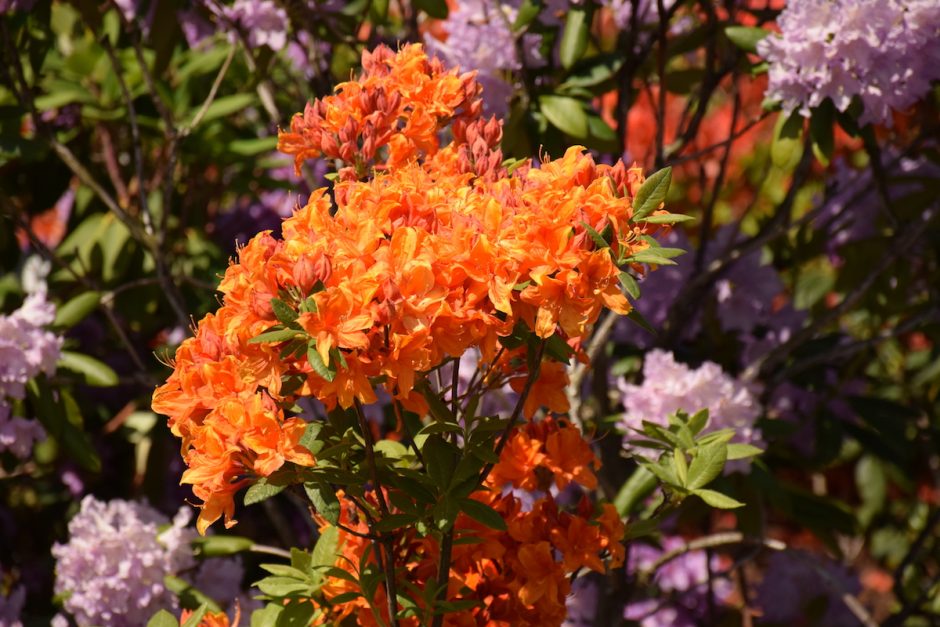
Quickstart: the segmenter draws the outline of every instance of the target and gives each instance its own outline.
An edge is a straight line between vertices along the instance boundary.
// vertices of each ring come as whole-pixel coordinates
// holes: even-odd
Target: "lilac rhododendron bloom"
[[[194,566],[189,542],[196,536],[195,530],[186,526],[190,517],[189,508],[182,508],[168,528],[161,532],[160,528],[170,523],[168,518],[148,505],[128,501],[116,500],[105,503],[88,496],[83,499],[79,513],[69,522],[69,542],[53,546],[52,554],[57,561],[55,591],[65,599],[63,606],[81,625],[100,625],[104,627],[136,627],[145,624],[156,611],[176,607],[176,598],[165,586],[164,577]]]
[[[703,550],[686,552],[674,557],[657,568],[652,582],[659,593],[647,599],[633,601],[627,604],[624,614],[626,619],[638,622],[643,627],[694,627],[701,624],[708,614],[708,594],[713,594],[715,599],[720,602],[730,596],[732,588],[729,582],[714,575],[721,569],[717,555],[710,559]],[[664,537],[661,542],[662,548],[635,543],[630,549],[627,568],[629,573],[634,576],[641,572],[651,570],[663,555],[684,546],[686,541],[680,537]],[[709,591],[709,569],[713,573],[711,591]]]
[[[627,441],[634,429],[640,429],[644,420],[665,426],[669,425],[669,415],[681,410],[691,415],[702,409],[708,409],[710,418],[707,430],[733,428],[736,434],[734,441],[760,446],[762,435],[754,423],[762,413],[761,405],[751,387],[725,373],[717,364],[707,361],[696,369],[676,361],[672,353],[657,349],[647,353],[643,367],[643,381],[640,385],[621,383],[619,387],[623,397],[624,413],[619,425],[628,433]],[[727,468],[735,468],[732,463]]]
[[[781,102],[786,112],[798,111],[807,118],[811,110],[829,97],[839,111],[846,111],[854,97],[859,97],[865,109],[859,121],[891,124],[891,110],[904,110],[916,102],[929,90],[931,81],[940,78],[940,4],[933,0],[876,0],[865,2],[854,0],[805,0],[789,3],[779,18],[780,35],[770,35],[758,43],[758,52],[770,62],[768,96]]]

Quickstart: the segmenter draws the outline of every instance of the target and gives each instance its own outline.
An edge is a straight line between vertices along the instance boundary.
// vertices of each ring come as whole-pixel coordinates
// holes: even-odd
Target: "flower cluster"
[[[674,557],[656,569],[653,581],[660,594],[653,598],[629,603],[625,609],[625,619],[638,622],[641,627],[659,627],[667,625],[675,627],[695,627],[707,616],[710,572],[717,572],[720,566],[719,559],[712,556],[711,562],[704,551],[689,551]],[[631,547],[627,570],[634,575],[652,569],[664,555],[685,545],[685,539],[676,536],[662,538],[661,548],[645,545],[635,545]],[[711,586],[711,592],[719,602],[731,594],[731,585],[726,580],[716,579]]]
[[[811,110],[829,97],[839,111],[845,111],[856,96],[865,106],[860,122],[891,123],[891,110],[904,110],[916,102],[929,90],[931,81],[940,78],[940,5],[931,0],[876,0],[872,2],[853,0],[808,0],[788,4],[778,20],[781,36],[770,35],[758,44],[758,52],[770,62],[768,95],[781,101],[786,112],[797,110],[807,118]]]
[[[225,305],[199,322],[195,337],[184,342],[176,354],[175,372],[154,394],[154,409],[169,416],[172,433],[183,438],[183,452],[189,469],[182,478],[204,502],[199,524],[200,531],[222,516],[232,525],[234,492],[254,478],[268,476],[288,462],[312,466],[313,458],[299,443],[305,424],[284,414],[298,397],[316,397],[329,408],[376,402],[376,385],[409,410],[425,416],[428,404],[415,388],[416,377],[475,348],[484,363],[495,363],[499,340],[523,324],[544,340],[555,336],[577,349],[604,308],[626,315],[631,308],[619,285],[619,264],[650,245],[645,237],[659,227],[633,221],[632,199],[644,181],[640,169],[598,164],[578,146],[534,169],[528,161],[510,171],[502,165],[499,122],[481,118],[480,88],[471,75],[446,70],[413,44],[395,53],[385,47],[363,54],[363,77],[339,86],[336,94],[308,106],[280,136],[280,149],[294,155],[298,168],[305,159],[322,155],[346,161],[334,189],[335,207],[324,188],[312,193],[308,203],[282,224],[283,241],[261,232],[242,249],[220,284]],[[541,389],[564,387],[566,374],[545,361]],[[506,363],[524,377],[527,362],[515,359]],[[442,148],[440,131],[449,125],[453,140]],[[526,413],[532,415],[540,403],[534,392]],[[597,242],[606,233],[605,247]]]
[[[27,381],[41,373],[52,374],[55,370],[63,339],[43,328],[55,319],[55,306],[45,300],[45,292],[41,290],[27,296],[21,308],[7,316],[0,316],[0,451],[9,450],[19,458],[26,458],[32,449],[34,442],[45,438],[45,433],[38,422],[15,416],[9,400],[23,400]]]
[[[669,415],[679,410],[692,414],[702,409],[709,409],[709,429],[734,428],[735,441],[757,445],[761,444],[761,432],[755,426],[755,422],[762,412],[761,406],[748,386],[725,373],[717,364],[707,361],[695,369],[676,361],[672,353],[656,349],[646,354],[643,369],[644,380],[641,385],[620,383],[625,411],[620,425],[626,430],[641,428],[644,420],[667,426]]]
[[[483,602],[470,609],[446,614],[445,625],[513,624],[533,625],[561,624],[566,614],[566,598],[570,591],[570,575],[584,569],[605,573],[604,556],[613,568],[623,564],[624,548],[620,541],[625,529],[614,507],[608,503],[599,507],[584,497],[568,512],[549,493],[576,484],[589,490],[597,485],[593,470],[600,464],[576,428],[565,422],[548,419],[517,429],[489,477],[485,489],[474,493],[472,498],[493,508],[506,521],[506,530],[491,529],[462,513],[457,519],[447,598],[453,603],[472,601]],[[408,569],[408,581],[421,589],[434,582],[440,551],[435,541],[406,532],[394,554],[402,556],[400,568]],[[365,534],[369,529],[353,507],[344,507],[336,567],[346,569],[351,561],[358,564],[369,542],[347,530]],[[325,607],[325,623],[335,623],[352,614],[359,624],[376,624],[368,602],[361,597],[353,601],[334,603]],[[330,577],[323,589],[328,600],[358,589],[345,578]],[[537,497],[525,503],[512,488],[536,491]],[[384,591],[380,588],[371,604],[384,607]],[[527,448],[524,459],[520,457],[520,449]],[[413,621],[402,621],[406,625],[419,624]]]
[[[80,511],[68,524],[70,539],[66,544],[56,544],[51,551],[57,561],[55,591],[64,598],[64,607],[80,625],[101,625],[105,627],[142,626],[157,610],[175,608],[176,598],[164,585],[164,576],[178,573],[193,565],[189,543],[195,532],[185,527],[189,519],[189,512],[182,508],[168,528],[161,533],[160,528],[171,523],[164,515],[145,504],[116,500],[105,503],[88,496],[83,499]]]

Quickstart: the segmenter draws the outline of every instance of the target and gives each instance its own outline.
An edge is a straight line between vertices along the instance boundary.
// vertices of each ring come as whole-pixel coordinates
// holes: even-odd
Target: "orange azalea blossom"
[[[550,477],[558,489],[563,489],[573,482],[587,489],[596,488],[597,480],[593,470],[600,467],[600,461],[583,438],[579,430],[565,420],[547,419],[539,422],[531,422],[515,430],[510,437],[498,463],[493,468],[489,476],[488,485],[495,488],[508,484],[515,488],[532,489],[536,487],[545,491],[548,487],[541,484],[539,473]],[[510,450],[513,454],[507,455]]]
[[[507,468],[520,466],[520,448],[537,447],[545,452],[554,435],[569,433],[579,435],[577,429],[563,421],[548,420],[518,429],[489,476],[486,489],[475,492],[471,497],[491,507],[506,521],[506,531],[490,528],[461,513],[456,520],[447,600],[476,601],[475,607],[445,614],[445,626],[515,625],[533,626],[560,625],[566,617],[565,598],[570,592],[570,575],[584,568],[601,572],[624,563],[623,524],[612,505],[595,506],[585,495],[571,512],[560,508],[545,485],[530,488],[544,492],[526,509],[520,499],[504,489],[527,481],[507,477]],[[403,529],[395,535],[395,566],[400,578],[421,589],[434,584],[440,555],[438,543],[430,537],[420,537],[413,528]],[[317,624],[338,624],[353,617],[358,625],[378,624],[368,601],[362,597],[339,603],[330,602],[345,592],[362,592],[355,583],[343,578],[327,577],[322,598],[313,600],[320,612]],[[371,547],[369,540],[349,532],[367,533],[369,529],[352,502],[339,493],[342,506],[335,567],[349,571]],[[560,462],[548,462],[548,453],[529,453],[529,476],[534,482],[534,468]],[[380,610],[385,621],[385,589],[379,585],[370,604]],[[419,618],[400,619],[401,625],[422,625]],[[374,551],[369,554],[369,563],[375,564]],[[323,520],[322,531],[330,527]]]
[[[153,409],[168,416],[171,431],[180,438],[188,469],[183,479],[203,501],[199,530],[221,517],[233,525],[234,494],[242,487],[287,465],[310,466],[316,462],[299,443],[305,423],[289,414],[299,397],[315,397],[329,409],[376,402],[378,386],[412,412],[427,416],[427,402],[414,386],[427,372],[473,348],[482,356],[481,365],[493,366],[503,338],[521,323],[545,340],[554,337],[579,348],[604,309],[627,314],[631,306],[619,288],[617,261],[648,247],[647,237],[666,227],[632,222],[633,199],[645,179],[639,167],[598,165],[582,147],[572,147],[557,160],[545,158],[537,168],[527,161],[509,170],[502,165],[500,121],[483,119],[479,85],[472,73],[460,74],[427,57],[420,45],[406,45],[396,52],[384,47],[363,54],[363,76],[337,86],[336,93],[310,105],[279,136],[279,149],[294,156],[298,169],[307,158],[323,156],[344,162],[332,191],[320,189],[282,225],[282,240],[262,231],[241,248],[221,280],[222,308],[200,320],[194,335],[178,348],[171,376],[154,392]],[[567,411],[565,368],[546,358],[523,410],[528,419],[543,409]],[[538,466],[560,478],[560,485],[575,481],[591,487],[593,457],[574,455],[573,441],[558,442],[567,455],[543,443]],[[498,368],[520,390],[527,373],[524,358]],[[607,234],[608,246],[599,246],[589,230]],[[512,479],[531,486],[533,478]],[[538,598],[553,598],[547,588]]]
[[[241,616],[240,607],[236,604],[234,617],[230,620],[228,616],[223,612],[214,613],[209,611],[205,613],[198,624],[198,627],[227,627],[239,625]],[[184,625],[191,617],[194,611],[190,610],[183,610],[180,619],[180,626]]]

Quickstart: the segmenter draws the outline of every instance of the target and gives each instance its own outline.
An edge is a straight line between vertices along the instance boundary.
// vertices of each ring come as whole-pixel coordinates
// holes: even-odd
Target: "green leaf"
[[[67,328],[72,327],[79,322],[96,309],[101,301],[101,293],[96,291],[89,291],[78,295],[67,302],[58,308],[53,326]]]
[[[634,308],[626,316],[628,320],[639,326],[654,336],[658,335],[657,331],[638,310]]]
[[[646,179],[633,200],[633,214],[631,220],[635,222],[643,219],[658,209],[665,199],[671,183],[671,166],[656,172]]]
[[[438,421],[450,424],[457,425],[457,420],[450,408],[430,386],[427,380],[423,378],[417,382],[415,387],[422,395],[428,403],[430,412],[433,418]]]
[[[173,614],[166,610],[160,610],[147,622],[147,627],[180,627],[178,619]]]
[[[601,234],[596,231],[590,224],[582,221],[581,223],[591,238],[598,250],[609,248],[610,245]]]
[[[275,576],[292,578],[300,580],[307,580],[308,576],[308,573],[290,565],[273,563],[269,563],[260,565],[262,569]]]
[[[700,446],[689,468],[687,485],[689,489],[694,490],[705,486],[721,474],[727,459],[728,451],[727,443],[719,442],[704,446]]]
[[[417,520],[417,516],[410,514],[389,514],[377,522],[375,526],[376,531],[384,533],[389,532],[408,526],[414,525]]]
[[[274,313],[278,320],[284,324],[289,324],[298,319],[298,312],[282,300],[277,298],[272,298],[270,301]]]
[[[119,381],[117,374],[106,364],[88,355],[62,350],[57,366],[83,376],[86,384],[95,387],[111,387],[117,385]]]
[[[305,492],[316,510],[329,522],[334,525],[338,523],[341,511],[341,506],[336,496],[335,492],[328,484],[320,482],[306,482],[304,485]]]
[[[446,0],[413,0],[414,7],[423,11],[431,17],[443,20],[447,18],[449,13],[449,9]]]
[[[571,68],[583,55],[587,49],[592,13],[585,7],[571,7],[568,12],[559,48],[559,55],[562,66],[566,69]]]
[[[620,69],[624,61],[624,56],[620,54],[604,54],[590,57],[572,67],[569,75],[559,89],[563,90],[567,88],[584,87],[592,87],[600,84],[612,78]]]
[[[213,120],[232,115],[244,109],[256,101],[256,96],[252,93],[243,93],[220,97],[214,100],[207,109],[200,123],[204,124]],[[187,126],[191,125],[195,118],[196,112],[194,111],[193,118],[187,122]]]
[[[762,28],[735,25],[726,27],[724,31],[728,39],[739,48],[747,52],[753,53],[757,53],[757,43],[764,38],[769,35],[769,31]]]
[[[640,297],[640,291],[639,286],[635,278],[629,273],[624,271],[619,273],[619,278],[622,289],[625,293],[635,300]]]
[[[732,509],[744,506],[744,503],[738,501],[724,494],[713,490],[703,489],[697,489],[692,492],[701,498],[704,502],[712,507],[723,509]]]
[[[627,263],[643,263],[655,265],[677,265],[677,263],[671,259],[660,254],[659,253],[659,249],[654,247],[639,251],[627,259]]]
[[[230,142],[227,149],[228,152],[239,156],[248,157],[270,152],[275,150],[277,145],[277,137],[261,137],[259,138],[241,139]]]
[[[651,494],[655,491],[657,483],[656,478],[648,469],[640,465],[623,485],[616,496],[614,504],[618,512],[622,517],[630,514],[637,505],[641,503]]]
[[[798,111],[794,111],[789,117],[782,115],[778,116],[771,148],[771,159],[774,165],[781,169],[791,169],[797,164],[802,154],[803,119]]]
[[[203,557],[218,557],[231,555],[249,550],[255,544],[252,540],[248,538],[236,536],[216,535],[210,536],[201,536],[193,540],[193,544],[198,554]]]
[[[512,26],[512,31],[517,32],[527,27],[539,14],[542,8],[542,4],[540,0],[523,0],[518,9],[516,14],[516,18]]]
[[[731,443],[727,445],[727,461],[749,458],[760,454],[764,452],[762,449],[752,445],[744,443]]]
[[[283,328],[278,325],[248,340],[250,344],[261,343],[278,343],[294,339],[300,333],[296,330]]]
[[[322,567],[332,567],[336,561],[338,540],[339,538],[339,528],[330,526],[323,530],[311,554],[311,567],[315,569]]]
[[[283,577],[271,576],[258,581],[254,585],[265,594],[274,597],[281,598],[309,594],[312,587],[310,583],[306,581],[302,581],[291,577]]]
[[[824,167],[829,165],[834,149],[834,128],[836,111],[832,100],[827,97],[812,113],[809,126],[812,147],[814,155]]]
[[[460,455],[459,450],[440,435],[431,435],[426,440],[422,448],[422,454],[427,466],[427,473],[439,489],[444,490],[448,488]]]
[[[249,506],[266,500],[274,496],[284,490],[288,486],[272,484],[262,479],[249,487],[244,496],[244,505]]]
[[[539,106],[546,119],[554,126],[573,138],[582,140],[588,136],[589,128],[588,118],[583,108],[582,102],[572,97],[553,95],[541,95],[539,99]]]
[[[668,214],[650,215],[639,220],[634,219],[635,222],[642,222],[650,224],[673,224],[692,221],[696,221],[694,217],[682,214],[678,214],[666,213]]]
[[[464,498],[459,500],[460,510],[478,522],[490,528],[502,531],[506,531],[507,527],[505,520],[498,512],[491,507],[472,498]]]
[[[694,435],[698,435],[707,425],[709,420],[709,413],[707,408],[695,413],[688,421],[688,427]]]
[[[315,341],[312,340],[308,346],[307,355],[308,361],[314,371],[321,377],[330,382],[334,380],[336,372],[334,363],[329,367],[323,362],[322,358],[317,350]]]
[[[275,627],[307,627],[311,624],[311,620],[316,610],[314,604],[302,599],[290,603],[285,606],[283,611],[278,614]],[[335,602],[335,599],[331,601]]]
[[[673,449],[674,466],[676,471],[676,475],[681,486],[686,486],[688,482],[689,469],[686,457],[684,452],[678,448]]]
[[[214,600],[185,580],[175,575],[168,575],[164,577],[164,586],[179,598],[181,605],[185,608],[197,608],[205,605],[209,611],[216,612],[222,611],[220,607]]]

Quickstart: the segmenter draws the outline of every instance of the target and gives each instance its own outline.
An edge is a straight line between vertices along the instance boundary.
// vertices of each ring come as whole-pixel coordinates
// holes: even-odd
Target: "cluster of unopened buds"
[[[502,520],[487,527],[463,510],[452,524],[453,545],[446,594],[446,624],[560,624],[570,575],[583,567],[599,571],[622,560],[622,524],[613,508],[588,499],[598,461],[578,428],[547,413],[566,411],[567,360],[587,358],[580,346],[605,308],[624,315],[632,308],[621,287],[624,270],[643,271],[635,256],[649,247],[658,226],[634,215],[634,200],[645,178],[639,168],[599,165],[578,146],[559,159],[506,165],[499,147],[501,122],[481,118],[480,88],[473,75],[446,69],[415,44],[395,52],[383,47],[363,55],[363,76],[338,86],[335,94],[308,106],[279,137],[279,149],[295,157],[298,170],[306,159],[324,157],[342,161],[331,195],[321,188],[282,225],[282,240],[261,232],[244,246],[220,283],[224,306],[205,317],[177,352],[172,375],[154,394],[154,409],[167,415],[188,467],[182,478],[202,501],[199,532],[220,518],[234,525],[234,493],[289,467],[313,474],[323,460],[320,424],[307,419],[297,401],[314,397],[332,412],[362,413],[362,407],[378,402],[377,389],[392,400],[398,420],[392,430],[363,421],[354,428],[369,457],[373,441],[386,437],[409,444],[420,440],[405,428],[411,415],[419,429],[444,421],[437,438],[458,455],[466,456],[485,417],[475,416],[475,398],[508,381],[519,396],[519,409],[501,423],[502,436],[484,440],[489,450],[476,486],[461,502],[476,501]],[[377,560],[390,577],[408,582],[407,591],[439,579],[440,538],[416,526],[380,534],[388,549],[378,546],[373,515],[404,516],[398,504],[410,498],[397,487],[371,479],[360,497],[334,484],[329,492],[339,501],[339,520],[319,519],[324,529],[339,526],[336,568]],[[389,620],[383,585],[365,594],[356,578],[326,576],[318,602],[319,622],[334,622],[354,613],[363,625]],[[480,355],[478,377],[470,392],[457,390],[459,357],[471,349]],[[428,470],[422,459],[401,472],[409,477]],[[454,385],[441,387],[441,369],[452,368]],[[400,624],[417,624],[418,618],[403,617]]]

